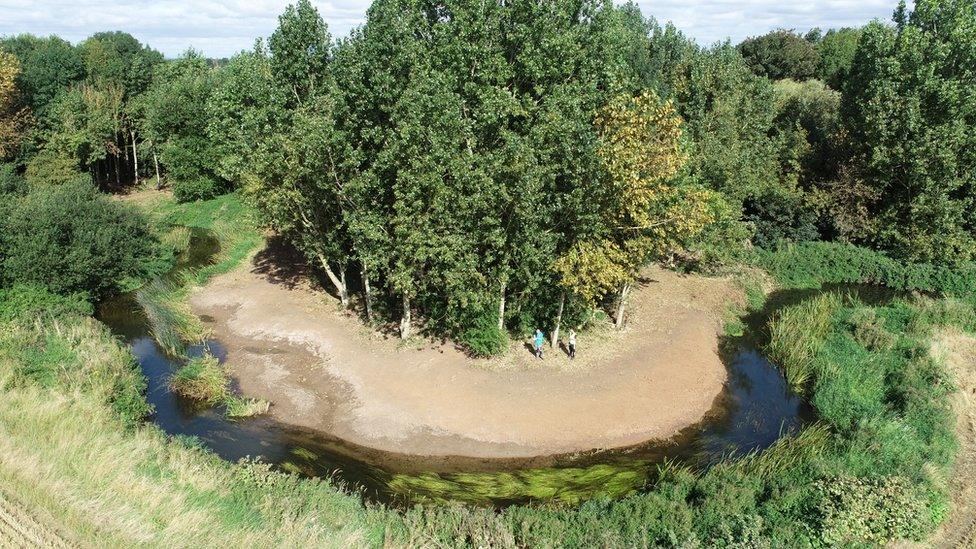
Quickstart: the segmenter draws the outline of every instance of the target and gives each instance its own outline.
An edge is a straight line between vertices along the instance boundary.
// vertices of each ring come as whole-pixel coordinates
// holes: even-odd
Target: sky
[[[119,30],[127,32],[170,57],[174,57],[191,47],[211,57],[227,57],[241,50],[250,48],[257,37],[268,37],[277,25],[277,17],[291,0],[100,0],[0,0],[0,36],[27,32],[39,35],[56,34],[75,43],[98,31]],[[707,45],[729,38],[734,42],[780,28],[794,29],[803,32],[813,27],[830,28],[861,25],[875,18],[889,20],[898,0],[638,0],[644,16],[652,16],[662,23],[670,21],[700,44]],[[313,0],[334,36],[344,36],[353,28],[363,23],[370,0]]]

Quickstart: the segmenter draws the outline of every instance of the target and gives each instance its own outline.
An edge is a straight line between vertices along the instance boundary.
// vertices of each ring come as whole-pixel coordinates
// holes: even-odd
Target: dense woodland
[[[120,192],[141,182],[170,188],[180,201],[203,199],[236,189],[260,210],[265,224],[287,238],[317,266],[345,306],[356,306],[368,320],[398,322],[402,336],[411,334],[411,313],[422,317],[426,329],[459,337],[480,355],[502,348],[506,332],[577,325],[602,308],[622,323],[627,293],[648,261],[662,260],[686,268],[709,269],[734,261],[754,247],[771,249],[799,242],[827,240],[872,247],[895,259],[957,266],[976,256],[976,11],[973,0],[919,0],[911,12],[901,3],[891,21],[803,34],[781,29],[740,43],[700,46],[673,27],[644,17],[636,6],[592,0],[501,2],[376,0],[363,26],[336,41],[311,3],[302,0],[282,13],[276,32],[222,64],[191,51],[171,61],[124,32],[100,32],[75,46],[57,37],[13,36],[0,39],[0,155],[1,161],[0,282],[28,281],[99,298],[148,267],[137,259],[152,245],[136,214],[91,191]],[[117,250],[122,259],[99,262],[97,247]],[[90,227],[114,227],[98,237]]]

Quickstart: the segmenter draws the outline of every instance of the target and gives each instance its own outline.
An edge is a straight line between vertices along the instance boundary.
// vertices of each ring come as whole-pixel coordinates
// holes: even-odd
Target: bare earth
[[[410,346],[366,328],[357,317],[340,311],[336,300],[308,282],[301,273],[284,275],[260,253],[248,266],[220,277],[191,296],[193,311],[207,321],[216,338],[228,348],[227,363],[244,394],[270,400],[272,416],[283,422],[317,430],[364,447],[403,454],[494,458],[538,456],[633,445],[647,440],[667,438],[704,417],[723,388],[727,372],[717,353],[723,310],[739,294],[729,280],[682,276],[659,268],[648,269],[644,285],[633,294],[627,330],[580,334],[578,360],[571,362],[560,349],[547,348],[545,360],[536,360],[522,342],[516,343],[505,357],[491,361],[470,359],[450,344],[425,341]]]

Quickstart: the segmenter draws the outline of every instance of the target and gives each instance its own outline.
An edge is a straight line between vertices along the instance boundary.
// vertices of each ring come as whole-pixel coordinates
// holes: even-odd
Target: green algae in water
[[[395,474],[387,485],[391,491],[413,502],[422,503],[442,503],[457,501],[481,505],[491,505],[503,502],[535,500],[567,505],[575,505],[590,499],[623,497],[643,488],[648,482],[648,463],[641,461],[635,461],[626,465],[598,464],[583,468],[546,468],[509,472],[470,472],[445,474],[425,473],[417,475]]]

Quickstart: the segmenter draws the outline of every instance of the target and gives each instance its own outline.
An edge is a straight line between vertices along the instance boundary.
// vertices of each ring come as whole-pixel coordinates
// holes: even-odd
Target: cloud
[[[70,1],[48,0],[0,0],[0,36],[27,32],[40,35],[57,34],[75,43],[100,30],[123,30],[168,55],[175,56],[192,47],[214,57],[224,57],[251,46],[256,38],[269,36],[277,24],[277,17],[291,0],[120,0],[110,1],[82,0]],[[661,22],[672,21],[677,27],[703,45],[729,38],[734,42],[778,28],[794,28],[802,32],[814,27],[825,28],[860,25],[876,18],[889,19],[898,0],[807,0],[803,2],[790,0],[637,0],[645,16],[653,16]],[[364,21],[369,0],[313,0],[334,36],[344,36]]]

